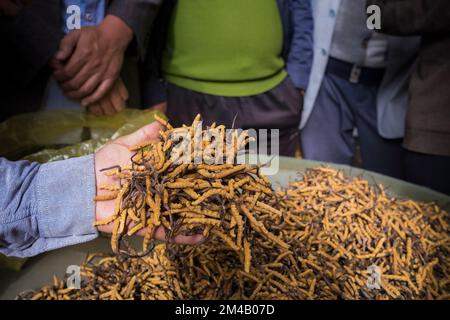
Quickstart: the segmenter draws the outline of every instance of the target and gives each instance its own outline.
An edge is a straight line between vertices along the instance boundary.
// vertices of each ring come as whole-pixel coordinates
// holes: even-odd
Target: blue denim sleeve
[[[313,61],[313,33],[314,29],[313,16],[311,4],[311,0],[292,0],[290,3],[290,8],[292,36],[286,65],[288,73],[294,84],[297,88],[307,90],[309,79]]]
[[[86,242],[94,239],[99,235],[93,224],[95,220],[95,208],[93,199],[95,195],[95,173],[93,156],[87,156],[42,165],[25,161],[11,162],[5,159],[0,159],[0,253],[9,256],[28,257],[59,248]]]

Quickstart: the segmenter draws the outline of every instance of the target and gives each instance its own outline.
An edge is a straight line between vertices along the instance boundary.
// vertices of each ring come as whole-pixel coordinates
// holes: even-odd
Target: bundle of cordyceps
[[[157,118],[163,125],[165,130],[161,132],[161,140],[151,141],[131,148],[137,153],[133,157],[131,166],[111,169],[104,174],[120,178],[122,186],[110,195],[98,197],[97,201],[116,198],[116,208],[112,218],[96,223],[100,225],[114,223],[111,245],[114,253],[122,253],[141,256],[147,254],[156,228],[163,225],[169,239],[181,234],[188,235],[202,233],[205,237],[216,236],[241,255],[245,270],[249,271],[251,258],[250,251],[249,230],[255,230],[271,243],[284,249],[289,247],[274,231],[280,232],[276,225],[266,222],[281,217],[282,213],[273,207],[273,203],[276,199],[270,183],[260,172],[259,167],[245,164],[238,164],[237,160],[240,153],[252,139],[246,131],[240,132],[236,130],[227,131],[224,126],[213,125],[205,130],[201,129],[201,119],[198,115],[191,127],[173,128],[161,118]],[[143,249],[139,254],[129,247],[124,250],[120,247],[121,241],[124,237],[132,235],[145,228],[146,232],[143,243]],[[114,186],[103,186],[100,188],[113,190]]]
[[[342,172],[327,168],[318,168],[307,171],[299,180],[276,192],[257,166],[237,164],[237,155],[250,140],[247,133],[234,131],[228,134],[223,126],[211,126],[212,134],[196,134],[200,117],[190,127],[172,128],[165,120],[159,119],[165,128],[160,139],[137,146],[132,166],[106,172],[122,178],[122,187],[110,197],[117,197],[116,212],[112,218],[101,223],[115,223],[111,242],[114,256],[91,255],[82,268],[85,279],[81,289],[68,289],[63,281],[55,280],[54,284],[21,298],[48,299],[448,299],[450,291],[448,213],[433,204],[418,203],[411,200],[400,200],[387,196],[381,186],[374,187],[361,178],[347,179]],[[157,226],[164,226],[168,235],[203,233],[209,240],[198,246],[159,244],[150,252],[153,233]],[[138,253],[128,246],[121,248],[125,236],[130,236],[143,228],[147,229],[142,252]],[[180,148],[177,138],[181,135],[202,148]],[[213,159],[222,163],[204,163]]]

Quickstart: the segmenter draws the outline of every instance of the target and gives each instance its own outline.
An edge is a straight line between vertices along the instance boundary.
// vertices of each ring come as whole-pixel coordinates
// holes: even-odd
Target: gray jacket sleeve
[[[130,26],[134,33],[138,49],[138,53],[141,58],[144,59],[146,55],[146,51],[149,41],[151,30],[159,8],[164,0],[112,0],[109,5],[107,13],[118,17]]]
[[[93,199],[95,195],[95,173],[93,155],[41,165],[25,161],[11,162],[5,159],[0,158],[0,253],[8,256],[25,257],[33,256],[54,249],[86,242],[95,239],[98,234],[93,224],[95,220],[95,208]]]

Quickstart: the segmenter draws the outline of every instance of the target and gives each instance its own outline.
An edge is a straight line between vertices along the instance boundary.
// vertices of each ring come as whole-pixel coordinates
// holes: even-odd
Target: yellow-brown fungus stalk
[[[448,213],[434,204],[399,199],[389,196],[381,186],[371,186],[366,180],[359,178],[348,178],[340,171],[324,167],[307,170],[300,179],[281,190],[275,192],[266,178],[259,174],[258,168],[230,162],[219,164],[175,164],[171,159],[177,144],[169,142],[170,133],[180,131],[162,120],[166,128],[158,142],[152,141],[138,148],[132,166],[113,172],[122,178],[122,189],[102,187],[118,194],[115,217],[103,223],[114,223],[112,246],[116,256],[90,256],[83,267],[84,281],[80,290],[68,290],[63,281],[55,280],[55,284],[20,297],[31,299],[450,299],[450,270]],[[209,240],[196,246],[165,244],[152,245],[152,234],[158,226],[166,227],[168,235],[203,233]],[[122,248],[121,240],[143,228],[147,229],[142,252],[136,253],[130,248]],[[232,154],[234,160],[238,149],[224,147],[224,155]],[[249,139],[234,136],[233,141],[241,141],[241,149]],[[222,126],[213,126],[220,137],[225,137]],[[202,141],[202,145],[209,146],[209,141]],[[185,127],[188,131],[193,132],[192,127]]]
[[[270,229],[273,224],[272,214],[279,219],[283,214],[272,206],[263,204],[272,202],[275,196],[268,181],[258,177],[259,167],[237,163],[238,153],[245,148],[250,139],[246,131],[238,135],[234,147],[227,144],[223,126],[206,128],[208,130],[194,130],[201,117],[197,117],[191,127],[174,129],[165,121],[158,118],[164,129],[160,135],[160,140],[153,140],[130,148],[137,153],[132,159],[132,164],[126,167],[114,168],[105,173],[111,176],[120,178],[122,186],[119,192],[112,186],[102,186],[102,190],[112,190],[111,195],[96,197],[97,201],[116,199],[116,209],[113,217],[105,221],[100,221],[95,225],[114,224],[111,240],[113,252],[142,256],[148,253],[149,242],[157,228],[161,226],[165,228],[168,240],[180,234],[187,235],[203,233],[205,237],[212,235],[219,237],[241,256],[243,261],[250,251],[250,242],[246,240],[251,229],[259,233],[275,246],[286,250],[290,247],[278,236],[279,228]],[[147,234],[143,249],[139,253],[128,247],[124,248],[121,240],[142,230]],[[184,133],[183,141],[193,141],[192,147],[181,149],[182,142],[173,140],[180,137],[173,132]],[[210,155],[220,163],[206,164],[202,161],[195,161],[200,155],[204,159]],[[174,153],[188,161],[177,163],[173,158]],[[258,194],[258,202],[254,205],[255,194]],[[212,143],[221,148],[209,148]],[[215,140],[208,138],[215,135]],[[260,189],[267,192],[261,194]]]

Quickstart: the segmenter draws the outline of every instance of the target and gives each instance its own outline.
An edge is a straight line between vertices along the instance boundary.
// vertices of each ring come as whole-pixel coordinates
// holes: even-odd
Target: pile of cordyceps
[[[148,253],[156,228],[163,226],[169,239],[181,234],[189,235],[202,233],[205,237],[217,237],[239,254],[247,272],[250,270],[251,259],[252,231],[256,232],[271,244],[286,250],[290,247],[280,238],[281,230],[274,221],[281,218],[282,213],[273,206],[276,197],[267,178],[262,175],[258,166],[237,163],[238,156],[252,139],[246,131],[226,130],[224,126],[213,125],[202,131],[200,115],[190,127],[184,127],[175,129],[162,119],[157,117],[166,130],[161,131],[161,139],[157,141],[150,141],[131,148],[137,153],[132,157],[132,165],[126,167],[109,169],[105,174],[119,178],[122,184],[116,191],[114,186],[101,186],[102,189],[111,190],[111,194],[97,197],[97,201],[116,199],[116,207],[113,215],[110,219],[96,223],[95,225],[114,224],[111,242],[113,252],[117,254],[121,253],[133,256],[142,256]],[[128,246],[121,248],[124,239],[144,229],[145,233],[142,250],[138,252]]]
[[[115,223],[111,242],[115,256],[90,255],[83,268],[84,281],[81,289],[68,289],[63,281],[55,280],[54,284],[20,298],[51,299],[450,299],[450,273],[448,213],[433,204],[418,203],[411,200],[400,200],[387,195],[381,186],[372,186],[361,178],[346,178],[342,172],[323,167],[310,170],[286,188],[275,192],[259,167],[236,163],[237,156],[250,140],[246,132],[227,132],[223,126],[210,126],[208,134],[195,129],[200,121],[198,117],[191,127],[173,128],[163,120],[159,119],[165,128],[161,133],[161,140],[148,142],[134,148],[136,152],[129,167],[114,169],[106,173],[121,178],[122,186],[116,190],[110,186],[103,186],[113,194],[97,200],[117,198],[115,215],[105,223]],[[209,240],[197,246],[158,244],[152,251],[154,229],[163,225],[169,238],[179,234],[203,233]],[[147,229],[142,251],[138,252],[128,246],[120,247],[125,238],[143,229]],[[181,148],[177,137],[181,137],[202,148]],[[205,160],[222,160],[219,165]]]

